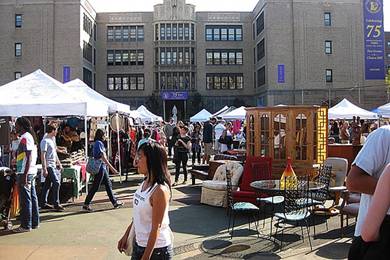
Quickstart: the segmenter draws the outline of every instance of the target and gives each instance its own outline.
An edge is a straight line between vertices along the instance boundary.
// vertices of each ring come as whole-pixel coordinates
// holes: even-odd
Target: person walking
[[[204,148],[203,163],[209,164],[210,158],[213,153],[213,128],[216,122],[216,118],[213,117],[208,121],[204,123],[203,130],[203,140]]]
[[[356,192],[361,193],[361,196],[359,210],[354,236],[355,236],[349,251],[348,259],[352,260],[357,259],[362,259],[360,253],[361,247],[365,246],[362,242],[362,231],[369,212],[369,208],[373,203],[373,195],[378,185],[378,180],[383,173],[385,168],[390,162],[390,126],[383,126],[370,134],[362,148],[355,159],[347,176],[346,184],[347,188],[350,192]],[[381,233],[381,239],[388,239],[390,236],[390,229],[383,229],[384,233]],[[390,218],[390,211],[388,206],[385,211],[386,216],[382,216],[385,220]],[[376,223],[380,222],[378,218]]]
[[[57,128],[52,125],[48,125],[46,129],[46,135],[42,140],[40,144],[41,155],[42,169],[42,175],[46,178],[44,184],[41,195],[41,209],[52,209],[52,207],[47,204],[47,199],[49,192],[50,187],[52,186],[52,190],[54,197],[54,209],[58,211],[64,211],[64,208],[60,205],[59,194],[61,182],[61,172],[63,169],[56,152],[55,136],[57,135]]]
[[[24,117],[19,117],[16,121],[15,125],[16,131],[20,136],[20,142],[17,151],[16,167],[17,179],[17,183],[19,191],[20,215],[20,226],[16,229],[12,231],[18,233],[23,232],[28,232],[32,229],[38,229],[40,223],[39,216],[38,201],[35,186],[35,179],[37,172],[36,166],[37,154],[36,137],[29,120]]]
[[[172,239],[173,235],[169,225],[170,222],[168,214],[171,195],[171,184],[170,177],[167,165],[167,154],[164,147],[155,141],[150,141],[141,145],[138,151],[138,155],[137,168],[139,173],[145,176],[144,180],[135,192],[133,200],[134,209],[132,221],[123,236],[118,242],[117,248],[122,253],[127,246],[127,240],[132,226],[135,232],[135,240],[133,245],[132,260],[148,259],[159,260],[172,259],[173,255]]]
[[[191,134],[191,142],[192,160],[192,165],[196,164],[195,163],[195,162],[196,157],[199,165],[201,162],[200,158],[201,150],[201,136],[200,129],[201,131],[201,126],[198,122],[198,124],[196,124],[194,130]]]
[[[180,172],[180,166],[182,165],[184,177],[184,180],[182,184],[186,184],[187,180],[187,172],[188,152],[190,151],[191,145],[191,138],[187,135],[188,131],[188,129],[185,125],[180,128],[180,135],[179,135],[175,144],[175,152],[177,153],[176,166],[175,181],[173,185],[174,186],[178,185],[178,183]]]
[[[168,157],[171,157],[172,155],[172,149],[174,145],[172,142],[173,128],[174,130],[175,126],[173,119],[171,118],[169,122],[169,123],[166,124],[163,129],[166,136],[166,140],[168,148]]]
[[[122,206],[123,202],[117,200],[113,193],[111,180],[109,178],[109,173],[107,167],[115,174],[118,174],[117,170],[111,165],[107,158],[106,151],[103,143],[105,139],[105,132],[101,129],[97,129],[95,134],[95,138],[93,148],[93,156],[95,160],[101,160],[101,164],[99,172],[94,177],[92,187],[87,196],[85,200],[84,204],[82,208],[89,212],[93,211],[90,204],[101,183],[105,184],[106,191],[109,198],[114,207],[114,208],[118,208]]]

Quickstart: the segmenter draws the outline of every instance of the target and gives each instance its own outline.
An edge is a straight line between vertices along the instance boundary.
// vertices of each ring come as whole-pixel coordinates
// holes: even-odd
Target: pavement
[[[283,238],[280,234],[269,237],[270,221],[267,217],[264,228],[262,219],[259,223],[260,234],[259,238],[252,223],[249,231],[246,217],[237,217],[233,240],[227,232],[227,220],[226,209],[204,205],[200,204],[201,185],[197,181],[196,185],[181,185],[174,188],[169,215],[175,240],[174,245],[175,259],[316,259],[346,259],[352,236],[354,224],[346,229],[346,238],[340,238],[340,224],[338,216],[328,218],[328,229],[326,229],[325,217],[316,217],[316,236],[313,238],[313,227],[309,228],[314,250],[310,250],[309,242],[305,228],[304,240],[301,239],[301,227],[285,229]],[[103,186],[95,196],[92,205],[94,212],[88,213],[81,210],[85,195],[74,202],[64,204],[66,210],[62,212],[41,211],[41,227],[28,233],[15,234],[4,230],[0,230],[0,259],[129,259],[124,254],[120,254],[116,248],[118,239],[122,236],[131,220],[132,212],[132,196],[142,179],[141,175],[131,175],[128,182],[119,183],[118,178],[114,178],[113,188],[119,199],[125,202],[124,208],[114,209],[109,201]],[[279,247],[282,239],[284,248]],[[13,220],[14,225],[17,226],[17,221]]]

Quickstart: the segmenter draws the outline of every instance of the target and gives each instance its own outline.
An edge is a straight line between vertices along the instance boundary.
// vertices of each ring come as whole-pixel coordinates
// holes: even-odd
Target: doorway
[[[177,118],[178,122],[180,120],[184,121],[186,117],[186,113],[185,102],[184,100],[165,100],[165,111],[164,118],[167,122],[173,115],[172,111],[174,107],[175,106],[176,106],[177,112]]]

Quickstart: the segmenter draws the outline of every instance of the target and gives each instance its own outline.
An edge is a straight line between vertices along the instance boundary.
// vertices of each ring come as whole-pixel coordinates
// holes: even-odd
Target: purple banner
[[[278,64],[278,83],[285,83],[285,65],[283,64]]]
[[[385,75],[384,68],[384,39],[383,16],[383,0],[364,0],[363,9],[364,7],[364,25],[365,57],[365,80],[383,80]]]
[[[184,91],[179,92],[175,91],[166,91],[161,93],[161,96],[163,100],[187,100],[188,98],[188,92]]]
[[[69,82],[70,80],[70,67],[68,66],[63,66],[63,83]]]

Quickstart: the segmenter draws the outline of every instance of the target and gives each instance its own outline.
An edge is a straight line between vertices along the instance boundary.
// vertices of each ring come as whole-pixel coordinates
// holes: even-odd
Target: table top
[[[254,189],[258,191],[267,192],[282,192],[285,190],[280,188],[280,180],[261,180],[259,181],[255,181],[250,184],[250,186]],[[311,181],[309,181],[309,189],[310,191],[314,191],[319,190],[325,187],[325,185],[317,182]]]

